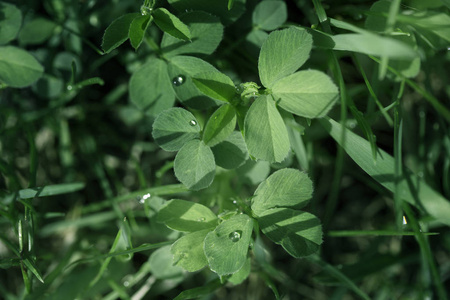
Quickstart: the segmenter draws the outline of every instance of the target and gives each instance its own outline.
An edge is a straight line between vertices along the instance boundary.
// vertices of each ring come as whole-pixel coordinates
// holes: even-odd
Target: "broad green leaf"
[[[129,86],[130,101],[143,112],[150,115],[155,115],[163,111],[172,107],[175,100],[175,96],[172,88],[172,84],[167,72],[167,65],[165,61],[155,58],[150,58],[143,66],[133,73],[130,79]]]
[[[346,131],[345,142],[343,145],[341,139],[343,127],[332,119],[321,119],[321,123],[329,133],[345,150],[350,157],[368,174],[374,179],[390,191],[395,192],[394,158],[380,148],[378,153],[376,163],[373,162],[371,151],[370,143],[366,140],[348,130]],[[408,169],[405,169],[398,181],[398,188],[401,198],[418,208],[422,208],[437,220],[442,223],[450,226],[450,201],[437,192],[416,176],[412,174]]]
[[[211,230],[217,226],[218,219],[216,215],[207,207],[201,204],[184,200],[174,199],[167,202],[158,212],[157,221],[164,224],[171,229],[184,232],[191,232],[208,229]]]
[[[245,4],[246,0],[236,0],[232,1],[233,3],[232,7],[230,10],[229,0],[216,0],[212,1],[208,0],[168,0],[169,4],[178,10],[178,11],[183,12],[191,10],[204,11],[219,17],[224,25],[229,25],[238,19],[242,14],[245,10]],[[228,10],[226,9],[228,6]]]
[[[275,82],[284,77],[293,73],[303,65],[305,61],[309,58],[309,54],[312,47],[312,36],[303,29],[292,28],[272,32],[262,46],[258,63],[259,74],[261,82],[266,88],[271,88]]]
[[[220,72],[207,72],[196,74],[192,79],[197,88],[203,93],[209,97],[221,101],[227,102],[231,102],[236,94],[236,89],[233,82],[229,77],[224,74]]]
[[[306,174],[296,169],[287,168],[276,171],[258,186],[251,201],[251,207],[253,212],[257,215],[263,214],[265,210],[278,207],[288,207],[300,209],[306,205],[312,197],[313,187],[312,182]]]
[[[278,105],[284,109],[296,115],[308,118],[319,118],[325,116],[334,105],[338,98],[338,89],[329,76],[319,71],[313,70],[300,71],[281,79],[274,84],[272,90],[273,96],[277,101]]]
[[[122,16],[114,20],[107,28],[104,33],[101,47],[106,54],[118,47],[123,43],[129,38],[129,30],[131,24],[135,18],[141,16],[139,13],[130,13]]]
[[[35,82],[42,76],[44,69],[42,65],[30,54],[25,50],[12,46],[0,47],[0,81],[12,87],[19,88],[28,86]]]
[[[191,33],[191,41],[183,41],[166,33],[163,36],[161,44],[162,51],[166,57],[189,53],[202,54],[210,54],[214,52],[222,39],[223,31],[223,27],[218,18],[203,12],[198,11],[194,12],[190,12],[180,16],[180,20],[185,24],[187,24]]]
[[[181,108],[171,108],[160,113],[153,123],[152,135],[158,145],[163,149],[167,151],[176,151],[180,150],[182,146],[191,140],[200,137],[200,127],[196,119],[193,114],[186,110]]]
[[[15,39],[20,29],[22,22],[22,14],[20,10],[14,5],[4,2],[0,2],[0,45],[5,44]]]
[[[191,190],[199,190],[208,187],[213,181],[215,174],[215,165],[214,156],[210,148],[203,143],[205,142],[195,139],[185,144],[177,154],[174,163],[174,168],[175,174],[179,181]]]
[[[178,39],[185,40],[187,41],[191,39],[191,34],[189,28],[177,17],[169,12],[166,8],[158,8],[153,11],[152,15],[157,26],[163,31]]]
[[[204,130],[203,136],[203,140],[205,144],[211,147],[225,140],[234,130],[236,126],[236,112],[233,106],[229,104],[225,104],[220,107],[212,114],[207,123]]]
[[[192,108],[204,110],[210,107],[218,105],[223,102],[212,99],[206,96],[196,87],[192,81],[192,76],[205,72],[219,72],[216,68],[202,59],[190,56],[175,56],[170,58],[168,65],[168,70],[170,78],[172,78],[172,82],[176,82],[176,78],[184,78],[182,84],[173,84],[172,86],[178,99],[185,105]]]
[[[210,296],[215,291],[219,289],[222,285],[221,280],[218,278],[205,284],[199,287],[194,288],[182,291],[178,296],[174,298],[174,300],[178,300],[193,299],[199,298],[203,296]]]
[[[247,279],[250,274],[251,270],[251,259],[252,258],[248,257],[242,268],[240,270],[233,274],[228,278],[228,282],[230,282],[235,285],[239,285],[240,284],[245,280]]]
[[[183,275],[183,269],[180,267],[173,264],[173,257],[170,251],[170,245],[168,245],[158,249],[152,253],[149,259],[149,263],[152,274],[154,276],[158,279],[173,279],[179,277]]]
[[[265,211],[259,216],[257,220],[262,231],[267,237],[277,244],[281,245],[288,253],[294,257],[298,258],[310,255],[317,252],[322,242],[322,230],[320,220],[312,214],[306,212],[285,208],[273,208]]]
[[[25,23],[20,32],[18,36],[18,39],[21,44],[40,44],[44,42],[51,37],[54,33],[55,29],[57,25],[49,19],[39,17],[34,19],[29,22]]]
[[[70,183],[66,184],[60,184],[43,186],[43,187],[30,188],[19,190],[19,197],[22,199],[29,199],[37,197],[53,196],[56,195],[71,193],[82,189],[85,187],[85,183]]]
[[[132,46],[135,50],[137,50],[141,44],[145,35],[147,29],[149,25],[150,25],[152,21],[152,17],[149,15],[142,15],[137,17],[131,22],[128,35]]]
[[[252,21],[254,25],[259,28],[267,31],[271,31],[276,29],[285,23],[287,19],[287,8],[285,2],[281,1],[269,1],[261,1],[255,8],[252,14]]]
[[[281,162],[288,154],[290,147],[289,139],[286,127],[282,118],[279,113],[271,96],[263,95],[256,99],[247,113],[244,124],[245,140],[248,148],[249,154],[257,158],[271,162]]]
[[[208,261],[210,269],[215,272],[220,276],[231,274],[235,273],[241,269],[247,260],[247,255],[253,227],[253,219],[244,214],[238,214],[223,222],[213,231],[207,234],[204,243],[204,251]]]
[[[180,266],[187,271],[192,272],[198,271],[204,267],[208,264],[206,257],[204,253],[203,246],[204,240],[206,236],[212,229],[201,230],[189,233],[184,236],[180,238],[173,244],[171,248],[171,252],[173,255],[173,259],[174,265]]]
[[[237,131],[234,131],[222,142],[211,148],[212,149],[215,159],[216,164],[221,167],[227,169],[233,169],[237,168],[243,164],[249,157],[247,147],[241,133]]]

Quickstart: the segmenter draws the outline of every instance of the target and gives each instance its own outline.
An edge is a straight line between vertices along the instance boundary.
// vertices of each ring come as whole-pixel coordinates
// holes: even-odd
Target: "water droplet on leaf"
[[[177,75],[179,76],[174,77],[172,80],[173,85],[178,86],[182,86],[180,85],[184,84],[185,80],[186,80],[185,76],[181,75]]]
[[[238,242],[240,240],[242,233],[242,231],[234,231],[229,234],[229,239],[233,242]]]
[[[73,87],[72,85],[68,85],[67,88],[68,91],[70,91],[74,88]]]
[[[142,5],[140,9],[141,15],[147,15],[151,14],[152,10],[152,8],[147,6]]]
[[[204,222],[207,220],[203,217],[201,218],[199,218],[198,221],[200,222]]]
[[[198,125],[196,124],[198,123],[194,120],[190,120],[192,121],[189,121],[189,124],[192,126]]]

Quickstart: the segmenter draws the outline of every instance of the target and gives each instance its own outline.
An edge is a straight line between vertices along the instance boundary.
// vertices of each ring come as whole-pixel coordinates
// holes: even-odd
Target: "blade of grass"
[[[447,298],[446,292],[444,287],[438,270],[435,263],[431,249],[430,245],[424,234],[422,232],[419,226],[418,222],[413,213],[410,207],[407,203],[403,203],[403,209],[408,219],[411,226],[415,233],[416,238],[421,250],[422,255],[426,264],[425,267],[430,274],[437,293],[438,299],[442,300],[446,300]]]
[[[339,231],[330,231],[326,234],[330,237],[344,237],[365,236],[414,236],[417,234],[414,232],[410,232],[391,230],[341,230]],[[429,232],[425,233],[422,234],[426,235],[439,235],[439,233],[435,232]]]
[[[363,68],[362,67],[359,60],[355,54],[352,54],[353,60],[359,71],[363,77],[364,81],[371,96],[374,100],[380,111],[383,115],[387,123],[392,127],[393,125],[393,121],[389,114],[387,113],[388,109],[383,107],[372,87]]]
[[[71,193],[83,189],[86,184],[78,182],[76,183],[61,184],[42,186],[44,187],[38,187],[19,190],[19,197],[22,199],[28,199],[37,197],[41,197],[58,195],[62,194]]]
[[[389,66],[388,65],[388,70],[395,75],[406,82],[413,89],[420,94],[434,107],[437,112],[441,115],[449,122],[450,122],[450,110],[436,99],[436,98],[425,90],[423,89],[411,80],[405,77],[399,72],[393,68]],[[380,60],[373,56],[369,55],[369,57],[373,60],[378,63],[380,63]]]
[[[375,180],[393,193],[395,189],[394,158],[384,151],[380,149],[376,164],[372,163],[370,145],[367,140],[347,130],[346,143],[342,143],[341,136],[344,129],[340,124],[329,118],[324,118],[319,120],[325,129],[345,150],[350,157],[368,174]],[[402,199],[417,207],[426,211],[437,220],[446,225],[450,225],[450,202],[419,179],[415,179],[409,170],[405,169],[398,184]]]
[[[338,198],[343,171],[344,157],[344,151],[342,147],[338,147],[336,158],[335,168],[331,187],[328,199],[327,200],[323,222],[324,232],[327,229],[337,206]],[[328,52],[332,58],[331,68],[335,79],[339,85],[341,105],[340,116],[341,121],[345,123],[347,119],[347,94],[346,87],[340,67],[338,60],[333,51],[329,50]],[[318,18],[326,33],[332,34],[328,18],[322,5],[320,0],[313,0],[313,2]],[[345,141],[346,135],[346,131],[342,130],[340,138],[343,144]]]
[[[193,299],[208,295],[212,293],[223,285],[220,281],[220,279],[216,279],[205,284],[204,286],[190,289],[182,292],[176,297],[175,296],[174,300],[178,300]]]
[[[330,275],[335,278],[344,286],[351,290],[362,299],[369,300],[370,298],[365,292],[358,288],[356,284],[339,270],[333,266],[324,261],[319,257],[317,255],[313,255],[306,258],[310,262],[319,266],[326,272]]]
[[[402,111],[402,107],[400,101],[402,97],[404,89],[405,82],[401,81],[399,88],[399,91],[395,100],[396,105],[394,111],[394,177],[394,202],[395,222],[399,231],[403,230],[403,209],[402,211],[403,200],[400,194],[401,190],[400,181],[401,181],[403,164],[402,163],[402,132],[403,126]]]

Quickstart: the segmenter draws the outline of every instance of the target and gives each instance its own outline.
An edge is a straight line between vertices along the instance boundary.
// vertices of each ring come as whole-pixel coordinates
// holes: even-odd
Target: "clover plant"
[[[450,32],[449,1],[380,1],[365,3],[306,1],[257,0],[25,1],[0,1],[0,270],[0,295],[0,299],[174,299],[212,298],[218,289],[230,291],[226,298],[242,298],[243,289],[256,298],[266,299],[266,289],[272,289],[275,299],[317,297],[321,299],[362,298],[406,298],[447,299],[445,284],[448,279],[448,234],[444,229],[450,225],[450,154],[448,94],[448,71]],[[230,289],[247,281],[247,287]]]

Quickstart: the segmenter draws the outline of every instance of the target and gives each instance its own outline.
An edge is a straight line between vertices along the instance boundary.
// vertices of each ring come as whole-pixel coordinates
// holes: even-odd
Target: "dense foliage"
[[[450,1],[354,1],[208,0],[80,1],[58,0],[0,2],[0,295],[1,299],[269,299],[447,299],[450,276],[450,92],[449,83]]]

